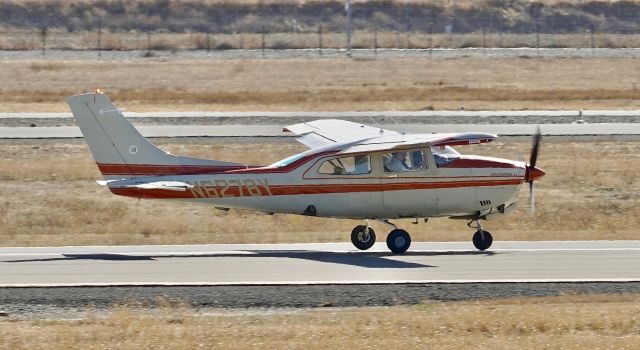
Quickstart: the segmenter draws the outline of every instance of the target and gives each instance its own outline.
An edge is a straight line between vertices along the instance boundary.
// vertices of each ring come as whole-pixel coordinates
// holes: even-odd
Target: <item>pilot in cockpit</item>
[[[392,172],[402,172],[407,171],[412,169],[406,162],[407,152],[393,152],[389,158],[385,158],[385,168]]]

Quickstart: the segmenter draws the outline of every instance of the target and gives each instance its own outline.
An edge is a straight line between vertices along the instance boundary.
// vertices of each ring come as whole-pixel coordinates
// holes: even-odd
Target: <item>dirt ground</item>
[[[265,215],[248,211],[234,211],[224,212],[205,206],[168,201],[140,200],[112,195],[109,191],[94,182],[101,177],[82,139],[68,142],[46,141],[13,141],[0,143],[0,244],[4,246],[222,243],[328,242],[348,241],[351,229],[361,222],[352,220],[328,219],[289,215]],[[548,174],[536,183],[536,216],[530,217],[526,185],[521,191],[518,209],[509,215],[488,221],[484,226],[493,233],[495,240],[561,240],[638,239],[640,196],[640,179],[637,175],[640,153],[640,142],[636,139],[610,139],[592,140],[550,137],[543,140],[538,165]],[[267,164],[303,150],[303,146],[292,140],[236,142],[216,139],[168,139],[155,142],[172,153],[225,160],[244,159],[249,163]],[[410,232],[415,241],[467,241],[473,233],[462,220],[434,219],[414,226],[408,219],[397,222]],[[525,138],[500,138],[493,143],[459,148],[460,152],[526,160],[530,151],[531,141]],[[380,233],[388,231],[383,224],[375,224],[374,228]]]
[[[156,60],[141,61],[57,60],[25,60],[0,62],[0,111],[11,112],[39,111],[44,112],[68,111],[64,97],[101,88],[122,108],[135,111],[231,111],[256,110],[293,111],[298,110],[313,111],[469,109],[640,109],[640,92],[635,74],[640,68],[639,60],[622,58],[552,58],[540,59],[518,58],[484,59],[470,58],[440,59],[402,58],[371,60],[330,59]]]

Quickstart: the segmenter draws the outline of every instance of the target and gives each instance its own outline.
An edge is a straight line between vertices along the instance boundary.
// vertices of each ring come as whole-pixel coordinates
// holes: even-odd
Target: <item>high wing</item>
[[[396,150],[419,147],[463,145],[484,143],[493,141],[498,135],[493,134],[468,132],[458,133],[412,134],[383,129],[346,121],[331,119],[325,119],[304,123],[300,123],[286,127],[282,129],[302,136],[295,139],[310,148],[316,148],[336,144],[349,144],[340,153],[348,153],[387,150]]]
[[[382,135],[400,135],[399,132],[373,127],[366,125],[347,121],[332,119],[324,119],[287,126],[282,130],[286,132],[291,132],[302,136],[295,139],[309,148],[316,148],[338,143],[345,143],[378,137]]]

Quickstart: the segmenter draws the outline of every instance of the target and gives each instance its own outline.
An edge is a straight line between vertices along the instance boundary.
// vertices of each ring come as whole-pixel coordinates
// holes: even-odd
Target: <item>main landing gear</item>
[[[351,236],[351,240],[354,246],[358,249],[363,250],[367,250],[372,247],[375,242],[376,238],[375,231],[367,225],[359,225],[355,227],[352,231]]]
[[[411,244],[411,238],[408,232],[391,223],[387,220],[381,220],[386,224],[394,228],[387,236],[386,240],[387,246],[392,253],[397,254],[403,254],[408,250]],[[366,225],[359,225],[354,228],[351,235],[351,241],[356,248],[362,250],[367,250],[373,246],[376,240],[376,235],[374,229],[370,227],[368,221]],[[483,229],[478,218],[470,221],[467,225],[472,228],[476,229],[472,239],[473,244],[478,250],[483,251],[489,248],[492,244],[493,238],[490,232]],[[475,226],[471,225],[475,222]]]
[[[394,229],[388,234],[386,239],[387,247],[395,254],[402,254],[407,251],[411,243],[411,238],[408,232],[402,229],[400,229],[386,220],[384,220],[385,223],[394,227]],[[375,231],[368,225],[359,225],[354,228],[351,235],[351,241],[355,247],[361,250],[366,250],[372,247],[376,239]]]
[[[483,229],[479,221],[479,220],[473,220],[468,223],[468,227],[475,228],[477,229],[473,236],[472,241],[474,245],[478,250],[483,251],[489,248],[492,244],[493,240],[492,236],[490,232]],[[473,221],[477,222],[475,227],[471,226]]]

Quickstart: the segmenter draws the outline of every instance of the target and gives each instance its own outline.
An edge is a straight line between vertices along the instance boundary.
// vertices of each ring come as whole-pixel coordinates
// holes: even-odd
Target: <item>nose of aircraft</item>
[[[537,167],[533,166],[528,166],[526,170],[525,181],[530,182],[538,179],[545,175],[545,172],[541,169]]]

